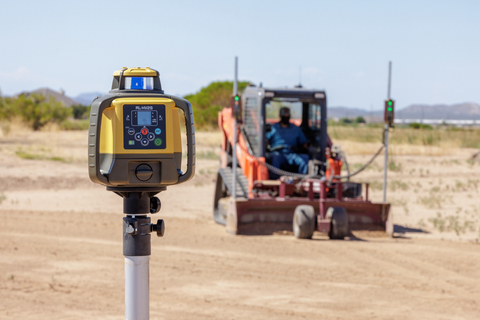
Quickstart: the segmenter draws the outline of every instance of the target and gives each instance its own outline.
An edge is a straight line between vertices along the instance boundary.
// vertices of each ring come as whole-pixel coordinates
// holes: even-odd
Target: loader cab
[[[251,153],[258,157],[264,157],[268,160],[269,156],[268,145],[266,138],[266,134],[269,130],[271,125],[279,121],[279,111],[282,107],[286,107],[290,108],[291,114],[290,122],[300,127],[309,141],[310,146],[309,150],[302,151],[308,153],[310,160],[319,160],[323,168],[320,168],[323,172],[326,159],[325,150],[329,141],[327,134],[326,96],[324,91],[300,88],[267,88],[252,86],[248,86],[242,94],[242,110],[241,114],[243,126],[242,132],[248,143],[249,147]]]

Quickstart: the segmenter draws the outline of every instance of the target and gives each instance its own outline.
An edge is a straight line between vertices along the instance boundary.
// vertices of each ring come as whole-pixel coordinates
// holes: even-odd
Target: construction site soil
[[[162,238],[152,237],[152,254],[150,260],[150,319],[480,319],[480,212],[478,208],[480,165],[470,158],[476,150],[460,149],[409,154],[407,145],[392,150],[388,199],[393,205],[395,235],[392,239],[382,234],[356,233],[343,241],[331,241],[325,234],[316,233],[312,240],[297,240],[288,230],[265,236],[232,236],[212,220],[214,181],[216,175],[219,132],[197,134],[198,150],[197,175],[191,182],[169,188],[159,195],[163,210],[151,218],[166,220],[166,235]],[[87,132],[14,132],[0,138],[0,319],[122,319],[124,315],[124,259],[122,255],[122,198],[89,181],[87,170]],[[374,201],[381,201],[382,162],[381,157],[355,180],[371,181],[371,196]],[[342,143],[352,168],[358,168],[379,145]]]

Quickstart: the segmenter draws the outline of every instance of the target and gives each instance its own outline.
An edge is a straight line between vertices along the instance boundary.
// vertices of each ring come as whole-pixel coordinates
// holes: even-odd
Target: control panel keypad
[[[124,149],[166,149],[165,122],[165,105],[123,105],[123,112],[124,136]]]

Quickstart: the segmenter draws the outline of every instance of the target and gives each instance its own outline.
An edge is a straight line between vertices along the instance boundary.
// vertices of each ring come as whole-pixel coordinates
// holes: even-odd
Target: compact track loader
[[[241,93],[238,113],[234,111],[233,105],[220,111],[218,121],[222,134],[220,164],[215,188],[213,217],[216,222],[226,226],[227,232],[234,234],[268,234],[282,230],[291,230],[297,238],[311,238],[315,230],[326,233],[333,239],[343,239],[353,230],[367,230],[393,232],[393,225],[389,214],[390,204],[370,202],[368,194],[368,184],[353,183],[342,177],[335,175],[328,176],[328,156],[332,143],[327,133],[327,105],[325,92],[320,90],[311,90],[300,87],[290,88],[266,88],[250,85]],[[291,166],[276,168],[270,164],[272,152],[266,138],[272,124],[278,121],[279,110],[287,106],[291,111],[291,118],[290,122],[300,127],[308,140],[308,148],[297,152],[308,154],[309,168],[307,176],[298,174],[297,169]],[[233,169],[232,162],[233,151],[237,154],[238,166]],[[233,132],[235,116],[237,121],[237,133]],[[233,143],[236,135],[237,142]]]

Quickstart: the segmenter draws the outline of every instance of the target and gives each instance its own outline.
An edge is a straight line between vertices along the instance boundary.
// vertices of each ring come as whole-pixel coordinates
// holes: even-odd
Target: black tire
[[[214,212],[214,221],[219,224],[222,225],[226,226],[226,222],[227,218],[228,210],[229,203],[231,198],[230,197],[227,197],[219,199],[217,208]]]
[[[315,230],[316,222],[316,217],[315,212],[313,207],[309,205],[298,205],[295,210],[293,220],[293,232],[295,237],[301,239],[311,239],[313,234]]]
[[[228,205],[229,195],[226,187],[220,174],[221,173],[217,173],[217,179],[215,189],[213,209],[213,217],[215,222],[222,225],[226,225],[226,220]]]
[[[328,235],[330,239],[344,239],[348,234],[348,218],[347,213],[345,209],[341,207],[331,207],[327,209],[326,217],[331,220],[331,225],[330,230]]]

